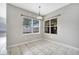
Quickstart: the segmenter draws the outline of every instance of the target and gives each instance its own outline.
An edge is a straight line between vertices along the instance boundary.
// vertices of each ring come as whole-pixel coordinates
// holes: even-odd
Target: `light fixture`
[[[41,20],[42,18],[42,16],[40,14],[40,9],[41,7],[39,5],[39,16],[37,16],[37,19]]]

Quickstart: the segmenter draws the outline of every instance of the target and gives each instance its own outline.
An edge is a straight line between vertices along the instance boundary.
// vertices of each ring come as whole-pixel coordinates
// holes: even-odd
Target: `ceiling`
[[[41,6],[40,11],[40,13],[42,16],[54,11],[60,8],[69,4],[70,3],[10,3],[13,5],[21,8],[35,13],[38,14],[39,13],[39,9],[38,6]]]

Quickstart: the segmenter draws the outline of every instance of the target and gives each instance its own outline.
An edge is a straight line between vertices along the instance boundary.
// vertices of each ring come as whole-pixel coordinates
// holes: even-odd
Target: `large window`
[[[57,34],[57,18],[53,19],[45,21],[45,33]]]
[[[25,18],[23,18],[23,32],[24,34],[31,33],[39,33],[39,20],[35,19]]]

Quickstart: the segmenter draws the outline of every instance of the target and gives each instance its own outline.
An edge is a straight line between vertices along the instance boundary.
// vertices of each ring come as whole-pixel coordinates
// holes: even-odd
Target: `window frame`
[[[32,32],[30,33],[23,33],[24,31],[23,32],[22,30],[23,35],[34,34],[40,34],[40,20],[32,18],[30,18],[29,19],[31,19],[32,23],[31,21]],[[39,22],[39,26],[35,27],[33,25],[33,20],[37,20]],[[39,28],[39,32],[34,33],[33,30],[33,28]],[[24,17],[22,18],[24,22],[24,18],[28,19],[28,18],[29,17]],[[23,23],[22,21],[22,25],[23,27]]]
[[[47,34],[53,34],[55,33],[51,33],[51,26],[52,28],[51,24],[51,20],[53,19],[57,19],[58,21],[58,18],[56,17],[53,18],[47,19],[44,21],[44,33]],[[49,27],[49,33],[46,33],[45,31],[45,27]],[[45,22],[48,21],[49,19],[49,26],[45,26]],[[57,27],[57,33],[58,31],[58,25]],[[55,36],[57,34],[56,32]]]

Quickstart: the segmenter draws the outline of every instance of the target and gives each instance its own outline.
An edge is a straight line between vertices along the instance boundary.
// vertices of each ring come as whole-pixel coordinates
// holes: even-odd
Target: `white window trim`
[[[55,18],[52,18],[44,20],[44,34],[51,34],[51,33],[51,28],[49,28],[49,33],[45,33],[45,27],[50,27],[51,27],[50,23],[51,25],[51,21],[50,20],[53,19],[57,18],[58,21],[58,17],[53,17]],[[49,24],[50,22],[49,26],[45,26],[45,21],[48,21],[49,20]],[[52,34],[53,35],[58,35],[56,34]],[[58,26],[57,25],[57,27],[58,27]],[[58,30],[57,29],[57,31],[58,31]]]
[[[31,19],[32,21],[32,25],[31,23],[32,28],[32,32],[30,33],[26,33],[24,34],[23,32],[23,35],[27,35],[36,34],[40,34],[40,20],[36,19],[37,20],[39,21],[39,26],[33,26],[33,20],[35,20],[35,19]],[[35,33],[33,32],[33,28],[34,28],[37,27],[39,28],[39,32]],[[24,17],[22,18],[27,18],[25,17]]]

